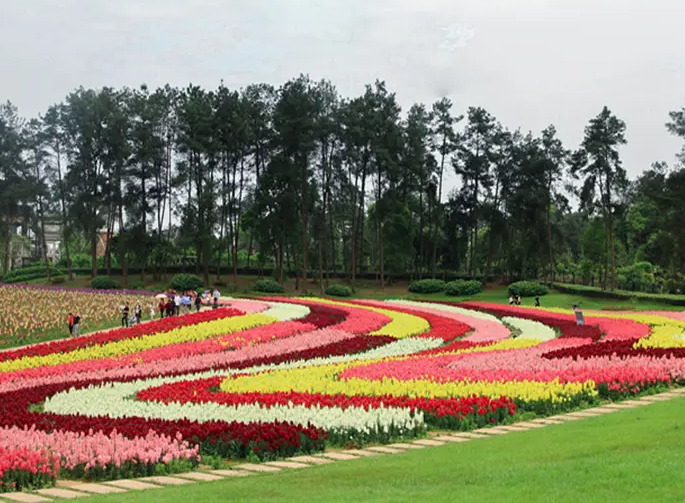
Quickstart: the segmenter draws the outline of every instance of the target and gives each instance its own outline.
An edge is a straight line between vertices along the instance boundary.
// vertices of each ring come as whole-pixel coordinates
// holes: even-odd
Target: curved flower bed
[[[60,468],[59,457],[48,453],[44,447],[32,448],[22,444],[12,447],[5,447],[0,442],[0,493],[11,492],[20,490],[45,487],[54,485]]]
[[[273,459],[322,450],[326,442],[341,445],[386,442],[422,435],[429,428],[464,430],[513,421],[522,410],[527,414],[549,414],[596,402],[601,397],[617,398],[685,381],[685,320],[654,314],[585,313],[587,325],[578,327],[571,312],[471,302],[455,305],[439,302],[303,299],[271,297],[258,300],[222,298],[222,308],[158,321],[134,327],[0,353],[0,448],[12,453],[22,446],[27,457],[41,452],[54,454],[51,478],[36,484],[50,484],[55,475],[104,479],[188,470],[199,462],[198,456]]]

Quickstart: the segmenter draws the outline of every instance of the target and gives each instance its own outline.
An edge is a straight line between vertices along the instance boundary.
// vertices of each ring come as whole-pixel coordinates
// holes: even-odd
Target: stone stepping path
[[[482,428],[467,432],[436,432],[429,438],[400,443],[316,454],[298,456],[282,461],[237,464],[230,469],[200,471],[164,476],[154,476],[131,480],[120,480],[97,483],[63,480],[58,481],[56,487],[43,489],[32,492],[0,493],[0,503],[10,502],[37,503],[81,498],[96,494],[109,494],[160,488],[164,486],[175,486],[220,480],[315,467],[332,463],[378,456],[404,453],[408,451],[489,438],[562,424],[566,422],[601,416],[622,410],[627,410],[685,396],[685,387],[660,394],[642,397],[617,403],[611,403],[579,411],[507,425]]]

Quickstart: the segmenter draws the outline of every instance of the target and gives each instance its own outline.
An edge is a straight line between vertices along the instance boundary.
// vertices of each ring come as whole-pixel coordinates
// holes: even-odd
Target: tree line
[[[96,252],[101,230],[116,237],[107,243],[102,265],[121,269],[126,286],[131,265],[157,277],[175,257],[193,257],[195,270],[209,282],[228,268],[237,277],[240,257],[246,258],[248,267],[272,267],[279,282],[294,274],[298,286],[311,279],[324,285],[332,274],[345,274],[353,284],[360,272],[375,272],[381,288],[398,275],[425,278],[454,273],[472,277],[533,278],[589,283],[611,289],[621,286],[639,288],[650,278],[663,289],[678,290],[685,286],[685,190],[685,171],[680,161],[672,168],[658,162],[634,180],[628,180],[619,151],[626,142],[626,124],[606,107],[588,121],[581,144],[566,148],[552,124],[538,134],[505,127],[484,108],[472,107],[460,114],[447,97],[428,105],[417,102],[404,113],[384,81],[368,85],[360,96],[343,98],[332,83],[301,76],[278,87],[258,83],[241,89],[188,87],[76,89],[36,118],[24,120],[10,101],[0,107],[0,247],[3,271],[7,273],[13,222],[29,222],[43,261],[47,262],[46,223],[60,223],[64,263],[71,273],[75,242],[88,243],[91,273],[95,276],[99,265]],[[665,131],[685,139],[685,109],[671,113]],[[448,192],[444,181],[451,172],[461,182]]]

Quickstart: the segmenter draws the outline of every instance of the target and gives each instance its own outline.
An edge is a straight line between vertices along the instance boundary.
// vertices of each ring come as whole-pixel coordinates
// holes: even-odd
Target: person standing
[[[170,298],[167,300],[166,307],[166,315],[167,317],[171,317],[173,315],[174,309],[174,305],[171,299]]]
[[[135,316],[136,322],[137,325],[141,323],[142,319],[142,314],[143,310],[141,305],[139,302],[136,306]]]
[[[175,310],[174,314],[177,315],[181,314],[180,313],[181,303],[181,296],[177,294],[176,294],[174,298],[174,302]]]
[[[161,299],[158,305],[158,309],[160,313],[160,318],[163,319],[165,315],[166,304],[165,303],[163,299]]]
[[[70,336],[74,335],[73,334],[73,323],[74,317],[72,313],[69,313],[68,320],[68,328]]]
[[[540,301],[539,296],[536,296],[535,299],[535,307],[540,307]]]
[[[129,309],[128,305],[124,305],[121,309],[122,311],[122,315],[121,326],[125,328],[129,326]]]
[[[154,305],[150,304],[149,306],[150,320],[154,320],[155,318],[155,310]]]
[[[218,301],[220,297],[220,293],[218,289],[216,288],[215,288],[212,294],[212,297],[215,304],[218,304]]]
[[[212,309],[217,309],[219,306],[219,301],[218,297],[215,297],[213,300],[213,304]]]
[[[81,318],[80,316],[77,312],[73,318],[73,331],[72,336],[75,337],[79,337],[80,333],[80,324]]]
[[[198,313],[201,309],[202,302],[202,298],[200,295],[196,295],[195,297],[194,304],[196,308],[196,310]]]
[[[514,299],[513,295],[510,295],[509,300],[509,305],[513,305],[514,303]]]

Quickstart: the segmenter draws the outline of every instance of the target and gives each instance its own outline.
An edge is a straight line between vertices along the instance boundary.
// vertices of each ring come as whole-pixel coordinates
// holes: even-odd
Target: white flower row
[[[556,338],[556,332],[550,327],[542,323],[537,321],[513,317],[503,317],[502,321],[506,323],[515,329],[521,332],[519,339],[531,339],[543,341],[548,341]]]
[[[374,408],[367,410],[360,407],[351,407],[344,409],[337,407],[308,407],[301,405],[274,406],[267,408],[259,404],[251,404],[232,406],[215,403],[191,403],[181,404],[177,402],[166,404],[156,402],[136,401],[131,398],[136,394],[151,385],[159,385],[176,379],[157,379],[152,382],[116,383],[60,393],[45,401],[45,411],[60,414],[79,414],[89,416],[105,416],[116,418],[138,417],[171,420],[189,420],[203,422],[218,420],[224,421],[259,422],[287,421],[297,424],[305,425],[309,423],[327,430],[345,430],[352,429],[368,434],[374,432],[388,431],[394,427],[403,432],[409,432],[422,427],[424,422],[422,413],[412,413],[407,408]]]
[[[385,302],[391,304],[404,305],[410,307],[435,309],[471,317],[474,318],[498,323],[502,322],[495,316],[479,311],[466,309],[456,306],[433,303],[425,302],[419,302],[399,299],[397,300],[386,300]]]
[[[309,307],[302,305],[277,302],[268,302],[269,308],[262,312],[263,315],[273,317],[281,321],[290,321],[303,318],[309,315],[311,311]]]

